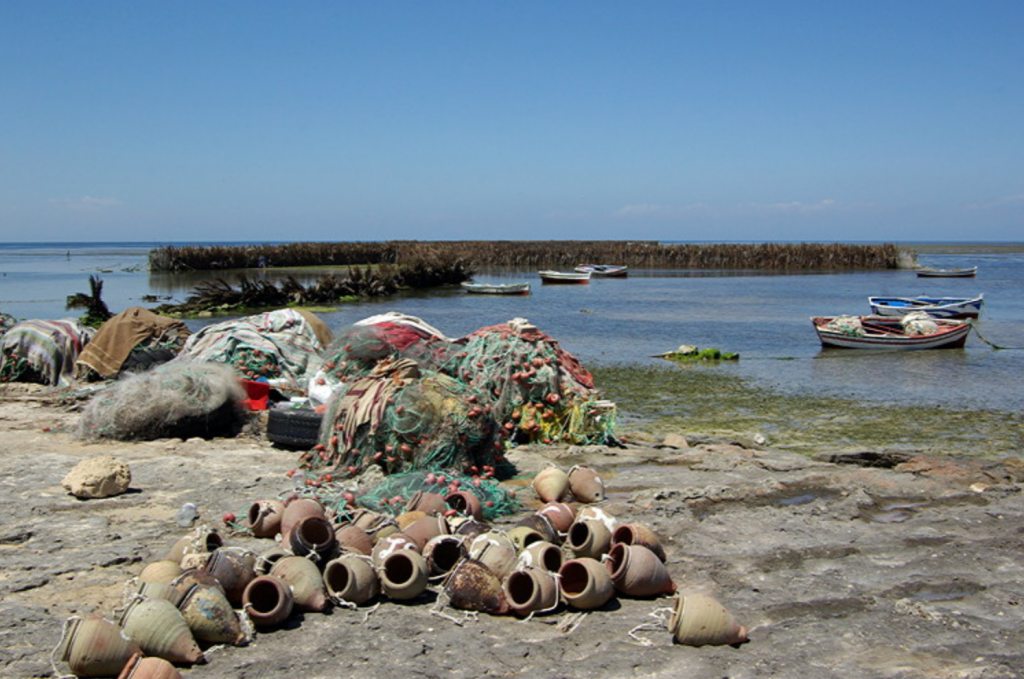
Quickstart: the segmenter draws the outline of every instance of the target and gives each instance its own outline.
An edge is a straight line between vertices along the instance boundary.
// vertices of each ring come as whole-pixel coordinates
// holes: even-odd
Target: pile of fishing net
[[[69,386],[73,381],[76,361],[83,349],[95,334],[95,330],[70,319],[58,320],[26,320],[15,323],[5,332],[0,340],[0,382],[33,382],[56,386]]]
[[[127,374],[95,394],[83,409],[79,433],[86,438],[106,438],[118,440],[149,440],[167,437],[189,438],[193,437],[236,436],[247,419],[238,402],[245,396],[236,373],[229,367],[219,363],[176,360],[161,365],[149,372]]]
[[[282,309],[232,320],[204,327],[187,339],[180,357],[198,361],[211,361],[230,365],[240,376],[253,380],[263,378],[274,387],[297,389],[306,382],[309,373],[315,372],[321,362],[320,353],[331,341],[331,332],[323,322],[312,313],[300,310]]]
[[[376,466],[385,473],[446,469],[465,473],[487,469],[501,478],[514,472],[503,456],[508,445],[530,442],[606,443],[614,439],[614,404],[600,399],[589,372],[556,342],[523,319],[481,329],[456,341],[415,317],[392,313],[365,320],[340,336],[328,352],[318,379],[326,389],[326,408],[317,446],[300,459],[303,469],[332,469],[335,474],[350,478]]]
[[[9,314],[0,312],[0,338],[12,327],[16,324],[17,320]]]
[[[830,331],[853,337],[864,337],[865,331],[859,317],[855,316],[842,315],[834,318],[827,323],[824,328]]]

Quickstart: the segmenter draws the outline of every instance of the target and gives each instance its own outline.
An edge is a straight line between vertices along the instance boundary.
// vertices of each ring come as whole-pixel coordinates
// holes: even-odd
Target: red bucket
[[[242,405],[249,410],[266,410],[268,406],[268,400],[270,389],[269,383],[242,379],[241,381],[246,393],[246,398],[242,401]]]

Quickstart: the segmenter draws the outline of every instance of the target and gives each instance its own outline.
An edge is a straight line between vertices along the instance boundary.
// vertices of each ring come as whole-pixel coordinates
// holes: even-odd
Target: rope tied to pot
[[[648,621],[634,627],[628,632],[628,636],[640,645],[649,647],[655,645],[650,640],[637,634],[638,632],[647,630],[654,631],[668,630],[670,618],[674,611],[672,608],[662,607],[648,613],[648,617],[654,618],[654,621]]]

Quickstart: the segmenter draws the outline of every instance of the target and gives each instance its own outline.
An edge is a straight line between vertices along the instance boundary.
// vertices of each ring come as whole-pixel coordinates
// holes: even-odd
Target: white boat
[[[543,284],[589,284],[591,276],[591,272],[580,272],[576,271],[564,272],[549,270],[538,271]]]
[[[508,295],[526,295],[530,294],[530,285],[528,282],[520,283],[507,283],[503,284],[470,282],[462,282],[461,286],[466,292],[477,294]]]
[[[589,272],[592,276],[605,277],[628,277],[628,266],[611,265],[589,264],[585,264],[575,267],[575,271],[584,273]]]
[[[901,318],[872,315],[866,316],[812,317],[814,327],[823,346],[856,349],[930,349],[963,347],[972,326],[969,322],[957,320],[931,318],[925,314],[909,314]]]
[[[941,297],[922,296],[912,298],[874,296],[867,298],[873,314],[885,316],[901,317],[913,311],[922,311],[935,318],[978,318],[983,304],[983,294],[973,298]]]
[[[939,268],[924,267],[917,270],[917,277],[974,277],[977,272],[977,266],[972,267],[943,269]]]

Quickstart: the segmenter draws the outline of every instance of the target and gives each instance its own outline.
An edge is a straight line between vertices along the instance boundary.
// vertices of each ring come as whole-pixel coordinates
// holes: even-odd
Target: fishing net
[[[236,374],[226,365],[210,362],[193,362],[176,360],[162,365],[147,373],[128,374],[93,396],[84,409],[80,423],[80,434],[86,438],[106,438],[120,440],[150,440],[163,437],[234,436],[246,421],[238,403],[245,395]]]
[[[831,320],[823,327],[827,330],[845,335],[855,337],[862,337],[865,333],[864,329],[859,318],[855,316],[848,316],[845,315],[836,317]]]
[[[507,323],[483,328],[460,340],[463,346],[454,375],[486,397],[490,415],[515,443],[563,441],[578,444],[606,443],[614,438],[615,411],[614,404],[601,398],[595,389],[592,375],[570,354],[562,349],[558,343],[524,319],[513,319]]]
[[[0,312],[0,338],[12,327],[16,324],[17,320],[9,314]]]
[[[306,382],[307,374],[317,371],[320,363],[320,351],[324,348],[323,333],[317,333],[317,323],[322,324],[319,320],[292,309],[282,309],[206,326],[187,339],[181,357],[201,361],[212,361],[229,365],[240,375],[249,379],[265,378],[273,386],[297,389]]]
[[[309,469],[330,468],[343,477],[355,476],[375,465],[388,474],[415,470],[448,469],[464,471],[487,468],[508,476],[513,468],[504,459],[503,431],[495,425],[480,397],[471,387],[443,374],[424,370],[409,357],[395,360],[386,359],[376,365],[368,375],[351,379],[335,392],[325,411],[318,444],[300,459],[301,466]]]

